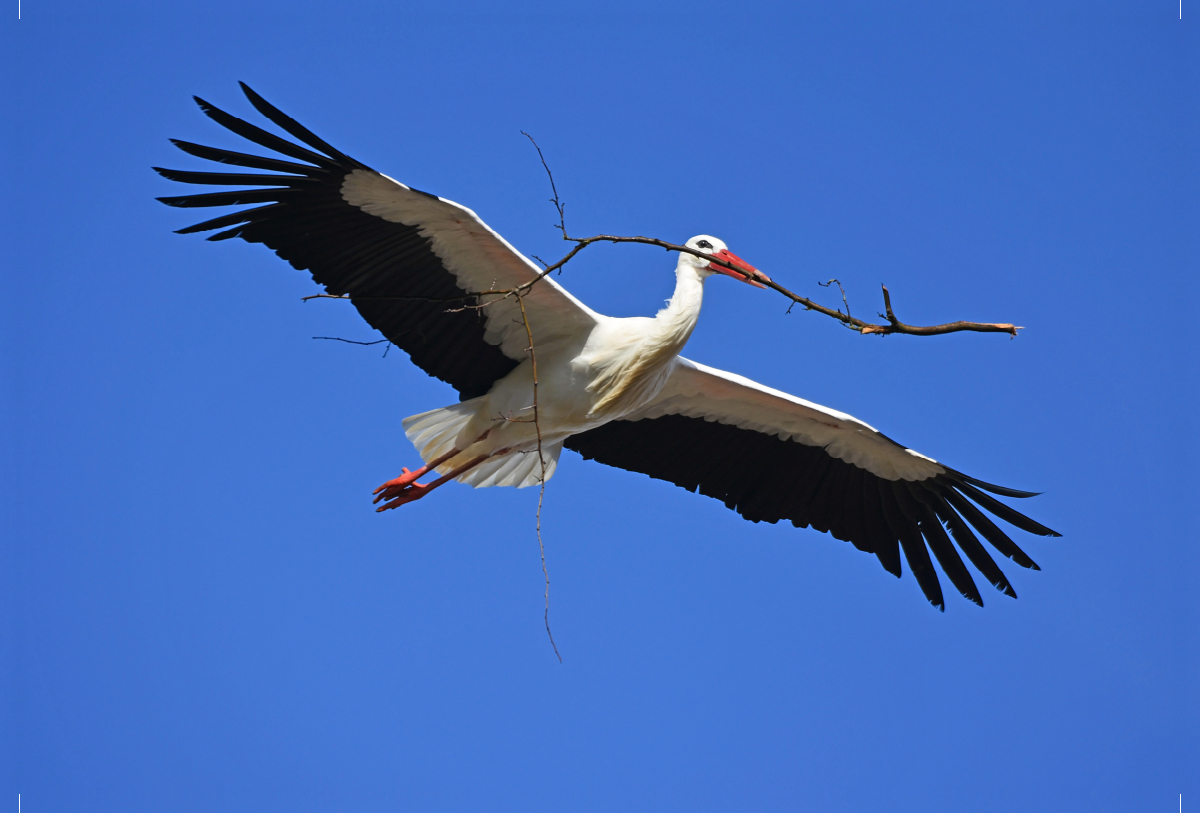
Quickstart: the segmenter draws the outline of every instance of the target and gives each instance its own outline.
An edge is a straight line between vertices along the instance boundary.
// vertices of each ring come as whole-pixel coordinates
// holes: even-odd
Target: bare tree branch
[[[887,288],[883,287],[888,324],[873,324],[851,317],[843,288],[842,295],[847,313],[825,307],[792,292],[777,283],[760,276],[753,280],[784,295],[796,304],[836,319],[848,327],[862,334],[887,335],[893,333],[912,335],[934,335],[964,331],[985,332],[1003,332],[1015,337],[1020,327],[1005,323],[983,323],[960,321],[931,326],[913,326],[902,323],[893,313]],[[575,247],[563,258],[549,267],[543,262],[545,269],[539,276],[522,287],[527,289],[552,271],[560,269],[585,247],[597,242],[624,243],[639,243],[658,246],[670,251],[692,254],[735,272],[740,276],[747,276],[739,269],[725,261],[694,249],[654,238],[635,236],[598,235],[586,238],[570,238],[565,226],[564,206],[559,197],[553,175],[538,144],[529,133],[522,132],[534,146],[550,181],[553,195],[551,202],[557,210],[560,220],[556,226],[565,241],[577,243]]]
[[[1020,327],[1006,323],[986,323],[959,321],[930,326],[915,326],[906,324],[896,318],[890,307],[890,299],[884,286],[885,305],[888,309],[887,324],[874,324],[853,317],[836,309],[826,307],[791,291],[774,281],[758,275],[752,280],[782,294],[796,304],[800,304],[805,308],[831,317],[862,334],[888,335],[893,334],[920,335],[935,335],[966,331],[979,332],[1003,332],[1015,337]],[[671,243],[660,239],[637,236],[599,235],[587,238],[565,238],[577,244],[568,255],[522,287],[528,288],[552,271],[563,266],[584,248],[596,242],[625,243],[635,243],[658,246],[670,251],[690,254],[707,259],[712,263],[729,269],[743,277],[747,276],[742,270],[725,261],[686,246]]]
[[[565,208],[559,196],[553,176],[541,150],[532,136],[522,131],[535,147],[551,184],[553,196],[550,200],[559,215],[559,223],[555,225],[566,241],[575,244],[567,254],[551,265],[537,258],[544,268],[532,279],[515,287],[464,293],[461,297],[443,298],[412,296],[352,297],[364,300],[418,301],[444,303],[475,303],[462,305],[459,309],[480,308],[526,293],[546,276],[561,269],[585,248],[596,243],[633,243],[657,246],[669,251],[691,254],[732,271],[740,277],[752,278],[742,270],[722,259],[689,247],[650,237],[600,234],[584,238],[570,237],[565,225]],[[845,326],[861,334],[880,335],[900,334],[922,336],[964,332],[1006,333],[1014,337],[1022,327],[1007,323],[983,323],[962,320],[929,326],[917,326],[904,323],[895,316],[887,287],[882,285],[886,314],[879,314],[887,323],[871,323],[851,316],[847,304],[845,313],[825,306],[791,291],[774,281],[756,274],[754,281],[776,291],[791,300],[788,313],[795,304],[838,320]],[[301,299],[351,299],[350,295],[316,294]],[[483,303],[478,298],[486,296],[497,296]],[[842,288],[843,304],[847,296]]]

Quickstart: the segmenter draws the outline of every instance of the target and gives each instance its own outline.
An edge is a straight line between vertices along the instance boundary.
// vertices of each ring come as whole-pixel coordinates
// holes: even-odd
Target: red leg
[[[413,483],[399,490],[396,495],[383,505],[379,506],[375,511],[380,512],[400,506],[420,499],[430,492],[478,465],[489,458],[485,455],[477,457],[440,478],[428,484]],[[375,503],[397,489],[390,488],[375,499]]]
[[[373,501],[377,503],[382,500],[389,500],[401,494],[418,479],[461,452],[457,449],[452,449],[450,452],[421,467],[415,471],[410,471],[406,468],[402,468],[402,475],[381,485],[373,493],[379,496]]]
[[[412,493],[420,494],[422,489],[433,487],[433,483],[427,486],[416,484],[418,479],[459,454],[462,450],[455,448],[449,452],[414,471],[403,468],[400,476],[383,484],[373,492],[377,496],[373,502],[389,501],[402,495],[409,496],[406,502],[419,499],[419,496],[411,496]],[[472,443],[477,443],[486,439],[493,430],[489,429]],[[465,468],[459,469],[457,473],[461,473],[474,466],[478,462],[472,462]],[[383,507],[394,507],[404,503],[397,503]]]

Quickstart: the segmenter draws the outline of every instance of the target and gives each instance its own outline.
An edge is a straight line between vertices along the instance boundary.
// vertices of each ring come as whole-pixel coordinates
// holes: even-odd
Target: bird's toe
[[[419,499],[426,494],[427,485],[413,484],[406,488],[400,489],[391,489],[375,499],[376,503],[386,498],[389,500],[375,509],[378,513],[401,506]],[[388,494],[395,492],[390,498]]]

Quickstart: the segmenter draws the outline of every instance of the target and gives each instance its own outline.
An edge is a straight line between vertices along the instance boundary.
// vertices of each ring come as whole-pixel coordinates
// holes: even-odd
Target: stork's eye
[[[713,246],[708,240],[702,240],[697,243],[697,248],[707,249],[711,249]]]

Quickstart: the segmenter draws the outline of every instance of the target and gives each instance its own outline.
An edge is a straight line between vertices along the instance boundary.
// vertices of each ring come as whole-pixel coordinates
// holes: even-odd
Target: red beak
[[[736,268],[736,271],[721,265],[710,262],[708,267],[713,270],[727,275],[745,282],[756,287],[765,288],[766,286],[755,280],[761,279],[769,282],[770,278],[743,260],[727,250],[717,251],[713,256],[728,263]]]

